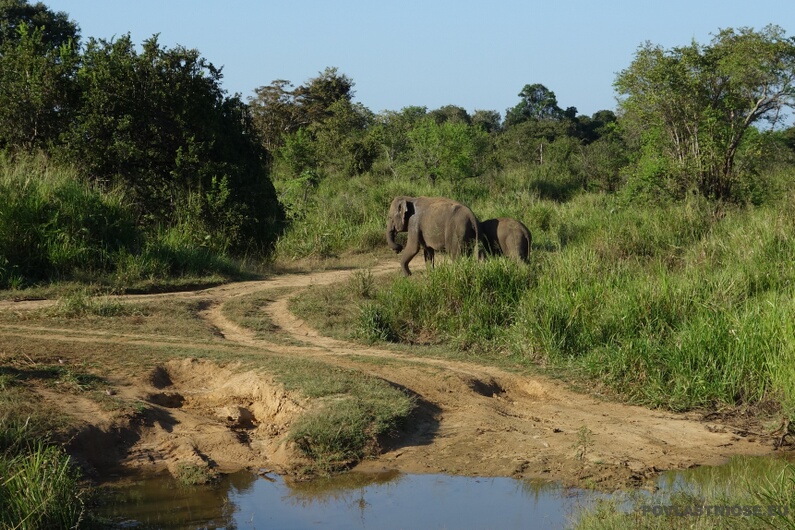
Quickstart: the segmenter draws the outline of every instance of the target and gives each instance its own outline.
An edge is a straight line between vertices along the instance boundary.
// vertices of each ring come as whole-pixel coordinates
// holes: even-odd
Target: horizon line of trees
[[[472,114],[453,104],[432,110],[417,105],[376,114],[353,100],[355,82],[332,66],[298,87],[281,78],[258,88],[247,103],[225,93],[221,72],[194,49],[161,47],[155,34],[137,49],[128,34],[111,41],[89,38],[83,45],[77,24],[39,2],[0,0],[0,152],[39,150],[80,167],[92,183],[108,188],[123,187],[137,208],[139,224],[155,226],[183,223],[196,227],[198,240],[222,241],[222,250],[238,253],[267,251],[289,219],[299,217],[307,195],[324,179],[369,174],[378,179],[400,177],[463,185],[467,180],[514,169],[537,170],[567,184],[535,191],[561,201],[579,190],[614,192],[625,190],[631,197],[680,198],[692,191],[717,200],[748,200],[753,194],[755,176],[775,162],[792,165],[795,151],[795,128],[780,128],[785,111],[795,106],[795,40],[777,26],[720,30],[707,46],[696,43],[667,50],[647,42],[640,46],[632,63],[616,76],[615,87],[619,96],[617,111],[603,110],[590,116],[578,115],[576,107],[561,108],[553,91],[539,83],[524,85],[516,105],[504,112],[477,110]]]

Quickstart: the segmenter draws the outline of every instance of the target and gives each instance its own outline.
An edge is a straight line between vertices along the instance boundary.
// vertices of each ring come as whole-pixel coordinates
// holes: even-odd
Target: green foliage
[[[401,391],[392,387],[384,381],[376,378],[347,377],[342,373],[335,380],[329,381],[328,377],[323,377],[324,385],[316,387],[315,397],[322,397],[324,402],[318,408],[302,415],[291,427],[289,437],[304,454],[312,459],[317,470],[325,472],[337,471],[356,463],[377,450],[379,436],[391,434],[414,408],[414,400]]]
[[[212,468],[206,463],[200,465],[182,462],[177,465],[174,471],[174,476],[181,485],[186,486],[194,486],[208,484],[217,481],[220,475],[216,470]]]
[[[785,264],[795,263],[794,218],[789,212],[791,199],[767,207],[716,209],[712,202],[694,195],[685,203],[626,205],[620,198],[583,194],[562,205],[516,194],[519,205],[482,207],[479,198],[470,203],[480,216],[509,215],[525,220],[535,238],[530,268],[499,259],[478,263],[463,259],[409,279],[399,278],[387,288],[377,290],[371,301],[362,304],[355,332],[363,340],[414,343],[449,343],[471,352],[473,343],[485,350],[511,351],[518,359],[575,369],[639,403],[679,410],[723,404],[757,403],[772,399],[795,407],[793,360],[795,345],[790,319],[795,269]]]
[[[752,126],[764,120],[776,125],[784,108],[795,106],[793,91],[795,80],[795,44],[780,27],[771,25],[758,32],[748,28],[721,30],[707,47],[694,43],[665,52],[661,47],[648,43],[639,49],[631,66],[618,75],[615,85],[622,97],[623,126],[642,147],[636,172],[641,180],[650,178],[647,159],[665,161],[663,171],[652,177],[677,197],[694,188],[706,196],[722,199],[735,199],[738,176],[735,162],[742,143]]]
[[[769,457],[732,457],[729,462],[720,466],[706,466],[664,476],[659,489],[652,493],[637,491],[614,495],[607,499],[601,499],[579,511],[572,529],[583,530],[635,528],[644,530],[693,529],[737,529],[794,528],[792,505],[795,495],[793,480],[794,467],[782,458]],[[761,510],[757,514],[744,512],[736,513],[737,507]],[[694,512],[700,508],[702,513]]]
[[[4,0],[0,5],[0,149],[17,150],[43,146],[56,139],[60,131],[66,124],[72,108],[75,95],[71,80],[79,63],[78,44],[78,31],[76,25],[68,19],[66,13],[54,13],[41,3],[31,5],[22,0]]]
[[[88,316],[111,317],[127,315],[131,314],[135,311],[132,307],[112,298],[104,297],[93,297],[84,290],[82,290],[60,298],[50,311],[52,315],[70,318],[80,318]]]
[[[286,167],[286,173],[293,178],[301,178],[312,173],[318,165],[316,154],[311,135],[305,128],[300,128],[293,133],[288,135],[284,135],[284,145],[278,151],[281,163]]]
[[[127,35],[113,41],[90,39],[84,47],[79,46],[77,26],[63,13],[53,13],[42,4],[31,5],[23,0],[3,0],[0,9],[0,149],[12,153],[43,149],[48,155],[74,164],[87,179],[105,190],[123,190],[135,223],[152,229],[191,225],[198,243],[219,253],[266,255],[282,227],[284,216],[268,174],[268,153],[261,147],[247,107],[236,97],[227,97],[220,84],[221,72],[192,49],[160,47],[156,36],[144,41],[140,54]],[[72,262],[81,258],[69,254],[72,245],[67,240],[56,260]],[[0,267],[18,267],[17,261],[2,256]],[[320,97],[312,90],[303,96],[313,101]],[[46,276],[52,272],[45,268],[39,275]]]
[[[104,194],[83,184],[68,170],[57,170],[44,161],[21,160],[0,162],[0,194],[4,199],[0,206],[0,288],[71,275],[78,271],[97,272],[111,268],[112,255],[123,248],[136,248],[140,240],[130,211],[121,195],[117,193]]]
[[[530,269],[504,258],[490,260],[480,263],[470,258],[462,258],[450,264],[438,265],[422,278],[398,278],[389,288],[377,293],[374,304],[369,305],[363,310],[359,328],[370,339],[397,339],[403,342],[433,343],[443,341],[450,341],[465,349],[478,342],[495,340],[504,328],[510,327],[515,319],[515,309],[524,292],[531,287]]]
[[[268,86],[262,86],[255,90],[256,96],[249,99],[253,122],[261,137],[264,146],[271,152],[275,152],[284,145],[286,135],[294,134],[299,128],[311,128],[321,126],[327,122],[338,121],[331,128],[351,132],[360,127],[359,119],[363,116],[364,107],[351,105],[354,82],[344,74],[339,74],[337,69],[329,67],[305,84],[296,88],[287,80],[275,80]]]
[[[526,121],[555,121],[560,120],[563,116],[564,112],[558,105],[556,97],[554,93],[541,84],[536,83],[531,85],[525,85],[522,91],[518,94],[521,99],[519,103],[514,107],[506,111],[506,116],[505,123],[506,127],[513,126]]]
[[[295,390],[315,401],[315,407],[301,415],[291,426],[288,436],[302,453],[313,460],[313,471],[328,472],[338,471],[376,453],[380,437],[393,434],[402,424],[415,407],[415,399],[386,381],[375,377],[363,377],[360,373],[329,366],[305,359],[293,359],[275,363],[272,368],[288,390]]]
[[[773,521],[765,520],[771,527],[795,529],[795,514],[792,513],[792,506],[795,505],[795,466],[787,462],[783,468],[776,474],[771,477],[766,477],[766,481],[762,487],[753,487],[749,481],[749,489],[759,503],[766,506],[789,507],[786,514],[782,509],[773,519]]]
[[[240,274],[239,267],[228,256],[229,242],[212,239],[213,232],[192,221],[193,216],[187,214],[176,227],[146,229],[135,223],[136,215],[126,196],[118,191],[104,192],[83,182],[73,169],[52,164],[44,158],[19,157],[12,160],[0,159],[0,192],[5,200],[0,203],[0,288],[18,288],[39,282],[90,277],[95,281],[103,280],[115,287],[127,288],[140,280],[188,275],[203,275],[219,273],[232,276]],[[224,209],[223,183],[215,188],[217,195],[196,199],[219,209],[218,217],[233,215],[234,209]],[[220,237],[228,237],[228,228]]]
[[[350,248],[364,250],[378,248],[385,240],[386,210],[392,197],[387,197],[390,190],[377,187],[367,178],[348,181],[337,179],[326,179],[319,182],[315,189],[311,184],[312,180],[308,177],[289,181],[277,181],[281,196],[293,218],[294,222],[276,244],[276,257],[291,259],[305,257],[328,257],[338,255]]]
[[[347,177],[357,175],[369,170],[376,155],[375,146],[366,135],[366,129],[373,120],[372,114],[360,104],[353,105],[346,99],[339,99],[328,107],[328,115],[324,121],[315,123],[310,127],[314,134],[316,150],[319,161],[325,170]]]
[[[59,425],[43,411],[32,395],[19,382],[19,376],[10,378],[16,371],[3,366],[1,372],[5,381],[0,394],[0,527],[25,529],[54,528],[79,528],[85,521],[85,500],[87,492],[82,483],[79,473],[67,454],[59,447],[52,444],[50,438]]]
[[[137,53],[128,35],[111,42],[91,39],[86,47],[77,77],[81,98],[73,126],[63,132],[60,154],[80,165],[94,181],[125,187],[145,223],[171,225],[184,221],[197,226],[199,235],[207,239],[221,251],[230,250],[237,253],[266,250],[278,231],[283,214],[264,166],[265,155],[253,132],[247,110],[237,98],[226,98],[220,86],[221,72],[201,57],[197,51],[179,47],[170,50],[160,47],[155,36],[144,42],[142,53]]]
[[[75,528],[80,524],[84,510],[81,491],[78,487],[78,475],[68,457],[60,448],[35,444],[27,451],[9,458],[0,458],[0,474],[3,478],[0,488],[0,522],[4,527],[26,529],[51,528]]]
[[[404,108],[401,112],[391,111],[386,111],[380,114],[374,119],[374,123],[370,131],[370,138],[378,145],[381,152],[380,157],[374,163],[373,171],[377,174],[387,176],[394,176],[398,174],[399,167],[409,150],[409,133],[427,114],[427,108],[413,106]]]
[[[478,174],[484,164],[484,157],[488,144],[487,135],[481,128],[473,127],[462,121],[445,121],[440,124],[431,116],[419,121],[408,133],[408,149],[403,171],[418,178],[428,178],[433,183],[440,179],[455,183]]]
[[[748,213],[737,211],[720,220],[712,216],[708,205],[692,204],[686,207],[679,205],[644,211],[624,210],[607,217],[593,217],[585,222],[599,227],[546,262],[539,273],[536,287],[521,301],[514,340],[529,355],[583,367],[588,372],[643,403],[677,409],[721,403],[737,404],[762,401],[775,395],[790,403],[795,395],[787,380],[793,344],[788,334],[787,299],[794,277],[792,268],[775,266],[791,259],[785,228],[771,233],[762,226],[790,226],[791,220],[771,210]]]

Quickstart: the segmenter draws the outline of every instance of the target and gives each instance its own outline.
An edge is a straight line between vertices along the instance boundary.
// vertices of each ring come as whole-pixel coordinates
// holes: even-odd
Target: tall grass
[[[84,498],[87,490],[81,485],[78,471],[62,448],[48,441],[49,433],[55,426],[50,418],[31,403],[31,397],[14,378],[4,373],[0,403],[0,528],[30,529],[51,528],[77,528],[87,522]]]
[[[111,254],[121,248],[134,248],[140,240],[132,215],[125,207],[123,197],[116,193],[104,194],[81,183],[73,170],[54,168],[44,158],[11,160],[0,160],[0,196],[4,197],[0,205],[0,287],[19,286],[45,279],[58,279],[77,271],[94,273],[107,269],[111,262]]]
[[[581,530],[634,528],[641,529],[710,529],[795,528],[795,517],[792,508],[795,497],[795,468],[784,459],[765,457],[734,457],[727,463],[720,466],[698,468],[675,474],[670,474],[660,482],[661,489],[653,493],[635,492],[624,495],[615,494],[611,499],[597,501],[594,505],[579,512],[572,527]]]
[[[34,442],[27,450],[8,457],[0,458],[0,526],[7,528],[32,529],[49,528],[78,528],[84,515],[83,490],[78,487],[79,477],[76,470],[61,448],[54,446],[47,446],[40,442]]]
[[[795,308],[795,219],[792,196],[758,207],[720,205],[693,198],[682,203],[634,206],[610,196],[587,194],[561,204],[540,200],[529,201],[524,220],[534,234],[533,265],[526,267],[493,260],[477,263],[464,260],[436,269],[424,277],[397,280],[361,312],[360,327],[369,339],[414,342],[450,341],[464,349],[476,342],[507,350],[528,361],[572,368],[609,386],[635,402],[678,410],[723,404],[733,405],[776,400],[795,413],[795,338],[791,316]]]
[[[308,192],[305,201],[302,197],[300,208],[287,208],[297,212],[290,226],[276,243],[276,254],[278,258],[287,259],[336,256],[346,252],[362,252],[382,248],[385,241],[386,218],[389,206],[393,198],[398,195],[419,196],[446,196],[469,204],[489,192],[486,183],[474,180],[462,183],[438,182],[435,186],[425,179],[398,178],[383,180],[369,174],[353,179],[330,177],[320,182],[317,188]],[[274,182],[283,199],[287,193],[283,182]]]
[[[437,266],[422,277],[396,279],[388,289],[376,293],[374,302],[361,313],[360,329],[374,339],[383,338],[397,341],[426,343],[451,342],[464,349],[478,343],[497,340],[503,327],[512,325],[516,315],[515,309],[523,295],[532,285],[531,270],[513,261],[502,258],[480,263],[469,256],[447,266]]]
[[[189,275],[198,276],[218,274],[227,277],[239,276],[241,272],[239,264],[222,250],[229,244],[206,239],[197,240],[197,226],[188,219],[174,226],[149,226],[138,218],[135,208],[120,190],[106,191],[87,183],[75,168],[55,165],[44,157],[29,156],[12,159],[0,158],[0,289],[25,287],[37,283],[64,280],[75,280],[107,283],[116,288],[124,288],[137,282],[156,279],[160,280]]]
[[[566,248],[545,262],[536,287],[521,301],[519,326],[513,330],[514,345],[520,349],[529,347],[555,363],[572,363],[644,403],[678,409],[722,403],[747,403],[777,397],[792,405],[794,397],[782,374],[790,375],[793,346],[787,314],[791,311],[793,245],[789,230],[772,228],[781,225],[792,227],[790,215],[772,207],[748,210],[739,208],[720,217],[697,215],[701,222],[682,223],[679,219],[691,217],[688,204],[645,210],[643,218],[657,216],[653,223],[631,222],[624,216],[604,225],[605,234],[585,239],[583,243]]]

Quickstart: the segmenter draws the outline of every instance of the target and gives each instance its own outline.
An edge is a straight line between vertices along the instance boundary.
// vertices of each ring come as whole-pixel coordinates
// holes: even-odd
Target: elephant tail
[[[532,235],[530,231],[526,229],[526,233],[524,235],[526,249],[523,253],[523,257],[524,261],[529,262],[529,256],[532,249]]]
[[[485,246],[485,242],[482,230],[480,228],[480,224],[477,218],[474,218],[473,227],[474,231],[473,248],[473,257],[477,260],[482,259],[484,256],[481,250],[481,243]]]

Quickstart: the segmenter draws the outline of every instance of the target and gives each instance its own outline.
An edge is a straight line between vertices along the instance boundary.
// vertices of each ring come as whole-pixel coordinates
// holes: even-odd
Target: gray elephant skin
[[[470,208],[454,200],[441,197],[418,197],[398,196],[393,199],[389,210],[386,231],[387,244],[397,253],[402,252],[400,260],[402,269],[406,276],[411,274],[408,264],[422,247],[425,259],[433,262],[434,251],[445,251],[454,259],[471,249],[473,255],[477,256],[479,236],[479,226],[477,218]],[[405,248],[394,240],[398,232],[407,232],[407,239]]]
[[[486,220],[480,223],[480,233],[486,251],[494,255],[503,255],[524,262],[529,262],[529,257],[532,241],[531,233],[525,225],[516,219],[505,217]]]

